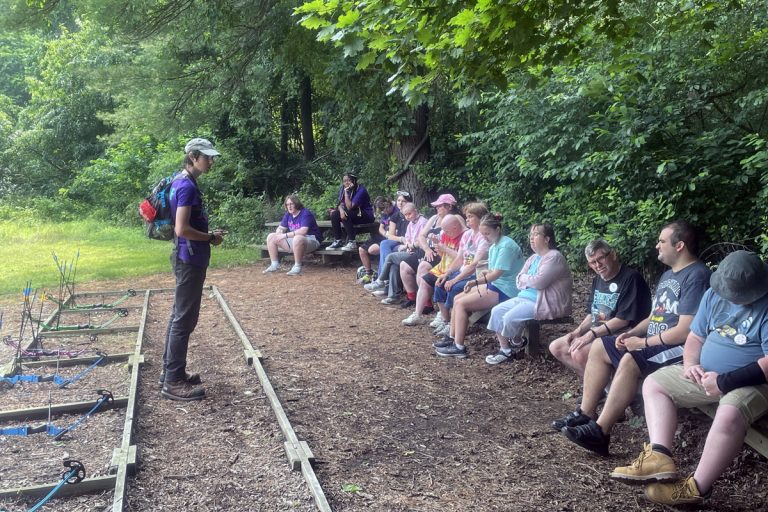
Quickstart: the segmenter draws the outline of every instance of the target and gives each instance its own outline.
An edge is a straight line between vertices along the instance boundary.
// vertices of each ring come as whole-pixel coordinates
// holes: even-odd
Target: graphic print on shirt
[[[681,285],[676,279],[666,279],[659,283],[652,310],[653,313],[647,331],[647,336],[654,336],[667,330],[677,324]],[[670,325],[670,319],[674,319],[674,325]]]
[[[612,314],[615,310],[621,294],[614,291],[609,293],[605,293],[598,290],[595,290],[591,308],[592,318],[592,324],[595,325],[602,323],[612,318]],[[611,283],[610,289],[612,290],[616,287],[615,283]]]

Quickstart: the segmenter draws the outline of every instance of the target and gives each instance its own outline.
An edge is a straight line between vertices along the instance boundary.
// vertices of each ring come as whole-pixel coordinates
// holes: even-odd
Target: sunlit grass
[[[66,262],[68,272],[70,263],[77,283],[84,283],[89,281],[140,276],[170,271],[169,258],[171,243],[147,239],[140,228],[117,227],[90,220],[63,223],[27,222],[1,220],[0,225],[0,295],[19,292],[30,280],[34,288],[58,288],[59,272],[53,254],[57,256],[59,264]],[[259,258],[258,252],[251,248],[229,248],[225,244],[213,250],[211,267],[220,267],[245,264]]]

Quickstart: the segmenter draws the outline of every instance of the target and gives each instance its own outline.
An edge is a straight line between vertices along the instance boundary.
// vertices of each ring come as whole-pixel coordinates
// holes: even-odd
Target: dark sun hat
[[[711,276],[710,285],[717,294],[729,301],[736,304],[749,304],[756,301],[768,293],[768,267],[756,253],[740,250],[730,254],[722,261],[717,269]]]

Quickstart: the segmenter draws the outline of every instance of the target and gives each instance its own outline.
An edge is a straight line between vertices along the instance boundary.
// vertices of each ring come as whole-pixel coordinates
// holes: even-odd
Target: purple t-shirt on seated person
[[[353,208],[359,208],[359,215],[369,221],[373,221],[374,217],[374,210],[370,200],[369,194],[363,185],[357,185],[357,188],[351,198]],[[345,190],[342,185],[339,192],[337,205],[344,204],[344,198]]]
[[[285,213],[279,225],[291,231],[295,231],[303,227],[308,227],[307,235],[313,235],[318,242],[322,242],[322,237],[321,232],[317,224],[315,217],[311,211],[306,208],[302,208],[295,217],[288,212]]]
[[[172,182],[170,196],[170,203],[173,221],[175,225],[177,208],[186,206],[191,208],[189,223],[192,228],[207,233],[209,229],[208,216],[203,204],[202,196],[194,179],[184,172]],[[178,237],[178,258],[185,262],[198,267],[207,268],[210,258],[210,242],[206,241],[190,241],[183,237]]]

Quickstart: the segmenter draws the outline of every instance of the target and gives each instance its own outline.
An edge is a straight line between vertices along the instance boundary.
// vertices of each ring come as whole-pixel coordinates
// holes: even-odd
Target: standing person
[[[656,288],[655,299],[650,316],[630,330],[617,336],[604,336],[601,343],[592,343],[584,375],[582,402],[578,408],[564,417],[552,422],[552,427],[580,446],[607,457],[612,428],[622,417],[627,406],[631,405],[644,378],[658,369],[682,361],[683,347],[703,295],[709,285],[710,271],[697,257],[698,245],[695,229],[687,221],[677,220],[663,226],[657,242],[658,260],[671,268],[663,273]],[[597,417],[597,408],[608,382],[612,382],[602,410]]]
[[[330,211],[330,218],[335,241],[325,249],[330,250],[356,251],[357,249],[355,225],[374,222],[374,213],[368,192],[363,185],[358,184],[358,177],[353,173],[347,172],[343,177],[336,207]],[[342,242],[345,232],[347,243]]]
[[[176,280],[173,308],[166,334],[164,357],[164,370],[161,376],[162,396],[168,399],[186,401],[202,399],[206,394],[199,375],[186,373],[189,337],[195,328],[198,320],[202,296],[202,290],[210,257],[210,245],[219,246],[223,240],[223,232],[219,230],[209,231],[208,216],[204,206],[202,195],[197,184],[197,179],[212,168],[215,157],[220,155],[209,140],[195,137],[185,145],[184,169],[171,185],[170,202],[174,227],[174,247],[171,254],[171,264]]]
[[[643,393],[649,440],[642,452],[630,466],[618,467],[609,476],[626,483],[646,484],[645,495],[652,502],[669,505],[697,504],[710,496],[714,484],[741,451],[749,425],[768,412],[768,267],[754,252],[736,251],[726,257],[711,276],[709,289],[704,294],[684,346],[683,364],[667,366],[651,374],[644,382]],[[718,405],[694,473],[686,477],[679,478],[672,452],[677,425],[679,408],[692,408],[707,404]]]
[[[304,255],[316,251],[322,241],[322,235],[313,213],[309,209],[305,208],[296,194],[286,196],[284,204],[286,212],[275,232],[268,235],[267,242],[271,263],[262,273],[269,273],[276,272],[280,269],[279,258],[279,250],[292,251],[294,258],[294,266],[285,274],[291,276],[300,275],[302,268]]]
[[[605,336],[617,335],[632,328],[648,316],[651,305],[651,297],[648,285],[639,272],[621,263],[615,250],[604,240],[594,240],[585,247],[585,255],[589,266],[596,274],[592,282],[591,296],[588,300],[588,313],[576,329],[553,341],[549,346],[549,350],[556,358],[583,378],[591,343]]]

